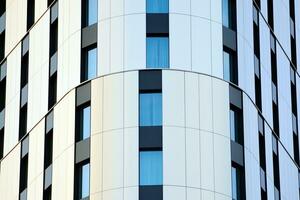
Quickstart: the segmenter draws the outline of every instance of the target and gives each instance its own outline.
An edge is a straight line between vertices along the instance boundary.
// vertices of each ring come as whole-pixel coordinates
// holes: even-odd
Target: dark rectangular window
[[[5,55],[5,30],[1,33],[0,34],[0,61],[2,61],[4,59]]]
[[[5,108],[6,96],[6,77],[4,77],[0,82],[0,112]],[[1,75],[1,68],[0,70],[0,77]]]
[[[255,100],[256,105],[260,111],[262,109],[261,94],[261,83],[260,79],[256,76],[255,77],[255,98],[256,102]]]
[[[228,28],[234,30],[236,30],[236,4],[235,0],[222,0],[222,16],[223,26],[224,26]]]
[[[147,0],[146,3],[146,12],[149,13],[168,13],[169,11],[169,0]]]
[[[232,199],[235,200],[244,200],[245,198],[245,185],[244,174],[243,169],[239,166],[237,166],[233,164],[231,170],[232,188]]]
[[[57,95],[57,72],[55,72],[49,79],[49,92],[48,99],[49,97],[48,102],[48,109],[51,109],[54,105],[56,103]]]
[[[230,130],[231,140],[240,144],[243,145],[243,115],[241,110],[235,106],[231,104],[230,107]]]
[[[27,53],[22,57],[21,64],[21,88],[22,88],[27,85],[28,81],[28,73],[29,57],[29,53]]]
[[[169,38],[165,36],[148,36],[146,40],[146,64],[147,68],[169,68]]]
[[[268,4],[267,2],[268,8],[268,22],[272,30],[274,29],[274,25],[273,14],[273,0],[268,0]]]
[[[48,0],[48,8],[52,3],[56,0]]]
[[[76,165],[76,182],[75,189],[76,187],[75,199],[78,200],[84,199],[88,197],[89,197],[90,189],[90,165],[88,160],[87,162],[81,163]]]
[[[82,71],[81,76],[82,82],[88,80],[95,78],[97,75],[97,48],[95,45],[91,45],[93,46],[85,48],[82,51]]]
[[[19,120],[20,118],[19,127],[19,141],[25,134],[26,136],[27,130],[27,104],[25,104],[20,110],[20,115]]]
[[[46,132],[45,139],[45,143],[44,160],[44,169],[46,169],[52,164],[53,144],[53,130],[50,130],[47,134]]]
[[[50,58],[57,52],[58,44],[58,20],[55,20],[50,26]]]
[[[91,127],[91,109],[89,101],[88,103],[82,105],[77,108],[76,119],[77,117],[77,126],[78,126],[76,139],[77,137],[76,141],[79,141],[84,140],[90,137]]]
[[[4,143],[4,128],[0,129],[0,161],[3,157]]]
[[[20,160],[21,158],[20,165],[20,169],[19,186],[19,198],[20,200],[24,200],[27,199],[27,194],[28,176],[28,160],[29,142],[29,137],[28,137],[21,141],[21,155]]]
[[[52,198],[52,193],[51,195],[52,191],[52,186],[49,186],[44,192],[43,200],[51,200]]]
[[[82,0],[82,27],[84,27],[92,25],[96,23],[97,23],[98,19],[98,0]]]
[[[0,0],[0,6],[1,4],[0,9],[0,17],[5,13],[6,9],[6,0]]]
[[[35,0],[27,0],[27,30],[29,30],[32,26],[34,24],[35,12]]]
[[[237,66],[236,53],[233,51],[229,49],[224,47],[223,54],[223,75],[225,80],[229,81],[237,85],[238,83],[238,71]]]
[[[275,186],[274,191],[275,199],[280,199],[280,177],[279,164],[278,145],[278,141],[277,139],[273,134],[272,138],[273,156],[273,167],[274,185]]]

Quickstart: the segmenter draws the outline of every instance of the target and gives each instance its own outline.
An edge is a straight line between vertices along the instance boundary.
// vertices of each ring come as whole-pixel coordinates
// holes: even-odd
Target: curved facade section
[[[108,200],[200,200],[250,200],[254,199],[269,200],[299,200],[300,155],[299,150],[299,99],[300,21],[300,0],[260,0],[98,0],[0,0],[0,199],[17,200],[83,199]]]

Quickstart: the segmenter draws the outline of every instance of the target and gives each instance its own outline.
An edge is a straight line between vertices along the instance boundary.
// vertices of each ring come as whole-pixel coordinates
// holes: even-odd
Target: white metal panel
[[[73,199],[74,187],[74,149],[75,151],[74,145],[72,145],[64,151],[57,158],[53,160],[52,183],[52,198],[55,199]],[[55,141],[55,134],[60,134],[64,132],[55,132],[54,130],[54,136],[53,145]],[[53,149],[55,150],[55,145]]]
[[[47,0],[37,0],[39,1],[35,1],[35,21],[36,21],[44,14],[47,9],[48,6],[46,5],[48,4]]]
[[[191,70],[191,29],[190,24],[191,26],[190,20],[192,19],[188,16],[184,15],[173,14],[169,14],[169,25],[170,33],[169,31],[170,63],[170,68],[175,69],[187,70]],[[180,2],[186,0],[179,0]]]
[[[99,133],[91,136],[90,163],[90,192],[91,196],[95,195],[100,192],[102,191],[102,184],[103,172],[102,174],[103,168],[103,134]]]
[[[265,122],[265,143],[266,165],[266,172],[271,183],[274,185],[273,180],[274,180],[273,175],[274,171],[273,170],[273,153],[272,138],[272,134],[271,130],[267,125]]]
[[[127,200],[138,200],[139,198],[139,191],[138,187],[130,187],[128,188],[124,188],[124,198],[122,199]]]
[[[28,185],[27,194],[27,199],[34,199],[32,200],[39,199],[43,199],[43,181],[44,179],[43,174],[40,174],[32,183]]]
[[[110,7],[111,11],[110,13],[111,21],[113,17],[119,16],[124,14],[124,0],[111,0],[110,3]]]
[[[211,48],[212,70],[212,75],[221,78],[223,78],[223,48],[222,29],[222,25],[218,23],[216,23],[212,21],[211,24]],[[218,0],[213,0],[216,1]]]
[[[200,97],[199,90],[199,75],[195,73],[185,73],[185,120],[186,122],[185,126],[191,128],[199,129],[200,118],[199,107],[199,101]]]
[[[124,168],[124,163],[123,161],[124,157],[123,153],[124,147],[124,139],[123,130],[115,130],[113,131],[104,132],[103,135],[103,187],[103,191],[107,190],[116,191],[118,190],[112,190],[110,189],[115,189],[123,187],[124,179],[124,174],[123,176]],[[105,191],[103,194],[103,199],[107,199],[105,197]]]
[[[124,103],[123,105],[124,97],[124,92],[123,87],[124,75],[122,74],[114,74],[116,75],[112,75],[104,77],[104,90],[103,95],[104,93],[103,108],[103,131],[104,131],[123,128],[124,112]]]
[[[9,0],[7,1],[6,10],[6,19],[5,40],[5,55],[8,55],[9,53],[18,43],[24,36],[26,32],[27,8],[27,1],[21,0]]]
[[[201,198],[204,200],[215,200],[215,194],[213,192],[205,190],[201,190]]]
[[[287,54],[290,58],[291,53],[290,42],[290,22],[289,7],[288,9],[289,2],[284,0],[275,0],[273,1],[274,15],[274,31],[277,38]]]
[[[74,144],[75,138],[75,90],[73,90],[73,91],[63,98],[61,102],[54,108],[54,117],[53,142],[53,159],[55,159]],[[62,163],[58,163],[59,166]],[[67,156],[66,153],[65,156]]]
[[[213,133],[204,131],[200,131],[200,167],[201,175],[200,173],[201,183],[201,188],[206,191],[212,191],[214,190],[215,180],[211,177],[214,177],[214,153],[213,155],[214,150],[214,146]]]
[[[186,136],[185,129],[177,127],[163,127],[163,185],[167,185],[186,186],[186,153],[185,155],[186,143],[185,145]],[[164,191],[164,195],[166,194]]]
[[[163,124],[169,126],[179,126],[183,127],[185,124],[184,114],[185,110],[184,83],[184,74],[183,72],[173,71],[163,71],[162,76],[162,81],[163,107]],[[173,86],[176,84],[176,87]],[[176,113],[176,115],[173,114]]]
[[[210,0],[211,2],[209,3],[211,3],[210,7],[211,11],[211,20],[216,22],[220,24],[222,24],[222,1],[218,0]]]
[[[213,129],[213,105],[212,82],[212,78],[208,76],[203,75],[199,75],[199,79],[200,99],[200,129],[203,130],[212,131]]]
[[[230,139],[216,134],[214,134],[213,139],[214,137],[214,142],[213,147],[214,149],[213,153],[214,161],[214,172],[215,192],[229,196],[232,194],[231,191],[231,158],[230,143]]]
[[[125,3],[125,9],[124,7],[125,11],[124,10],[125,14],[144,13],[146,12],[146,1],[134,0],[126,0]]]
[[[244,148],[245,164],[245,179],[246,193],[247,199],[260,199],[260,166],[256,157],[254,157],[252,152],[251,152],[246,148]],[[256,133],[255,131],[254,134]]]
[[[28,123],[27,130],[29,131],[46,113],[48,109],[48,95],[49,57],[49,30],[50,16],[50,12],[47,12],[41,19],[33,28],[30,33],[29,46],[29,56],[28,89]]]
[[[123,190],[125,189],[121,188],[117,188],[119,189],[104,191],[102,196],[102,200],[118,200],[123,199]]]
[[[186,183],[187,187],[197,188],[201,188],[201,183],[200,185],[201,178],[200,171],[201,173],[200,156],[200,134],[199,130],[191,129],[186,128],[186,179]],[[199,194],[200,196],[200,192],[199,190]]]
[[[124,127],[137,127],[139,122],[139,98],[138,79],[138,72],[134,71],[135,72],[128,72],[124,74]]]
[[[258,137],[259,139],[258,126],[258,112],[256,108],[250,100],[247,95],[243,94],[243,110],[244,130],[244,146],[249,150],[252,155],[257,160],[259,160],[259,144]]]
[[[5,118],[5,123],[4,150],[3,155],[5,155],[17,144],[19,135],[18,127],[19,121],[20,93],[20,84],[21,62],[21,45],[18,45],[7,58],[7,65],[6,88],[6,95]]]
[[[281,197],[286,200],[291,199],[298,199],[299,197],[298,174],[298,170],[294,163],[281,145],[279,147],[279,159],[280,179],[280,185]]]
[[[125,40],[124,49],[124,70],[138,69],[142,69],[146,68],[146,38],[145,40],[146,32],[146,18],[145,14],[140,14],[136,15],[131,15],[125,16],[125,31],[124,36]]]
[[[169,0],[169,12],[171,13],[184,14],[189,15],[190,13],[190,0]]]
[[[192,49],[192,71],[203,73],[210,75],[211,75],[212,67],[212,58],[211,53],[212,55],[211,42],[211,34],[210,23],[208,20],[197,17],[192,16],[191,19],[192,20],[191,25]],[[200,3],[201,1],[195,0]]]
[[[57,81],[57,100],[61,99],[64,95],[80,83],[80,73],[81,45],[80,43],[81,39],[81,34],[80,32],[76,32],[69,38],[65,41],[63,45],[58,48],[58,58]]]
[[[205,0],[201,1],[197,0],[191,0],[191,15],[193,16],[197,16],[203,18],[210,19],[211,13],[211,0]]]
[[[0,184],[0,189],[1,199],[18,200],[19,198],[19,179],[20,173],[19,175],[20,165],[20,155],[21,145],[17,145],[4,160],[1,161],[1,165]]]
[[[103,86],[103,82],[104,78],[100,78],[93,80],[91,86],[91,130],[91,135],[99,133],[103,130]]]
[[[223,81],[217,79],[213,79],[212,81],[213,105],[213,127],[214,132],[222,135],[228,138],[230,138],[229,132],[229,88],[227,83]]]
[[[200,200],[201,198],[201,191],[200,189],[190,188],[185,189],[187,190],[187,195],[186,193],[187,198],[185,199],[190,200]]]
[[[105,19],[110,18],[111,12],[111,1],[109,0],[98,0],[98,17],[99,21],[101,21]],[[99,28],[98,30],[100,30]]]
[[[110,69],[110,58],[111,54],[110,47],[110,37],[111,39],[110,31],[111,27],[110,20],[107,20],[99,22],[98,29],[98,43],[102,45],[99,45],[97,54],[98,56],[97,63],[98,61],[98,74],[99,76],[104,75],[109,73]]]
[[[115,17],[110,20],[111,22],[110,41],[111,48],[110,49],[110,72],[112,73],[116,72],[121,71],[123,70],[124,62],[124,36],[124,17]],[[98,58],[101,59],[101,56]],[[120,0],[116,0],[114,1],[118,1]],[[101,42],[100,45],[98,46],[101,46]]]
[[[186,200],[186,189],[185,187],[171,186],[164,186],[163,189],[163,199],[166,200]]]
[[[28,184],[30,185],[39,175],[43,173],[44,167],[44,149],[45,129],[45,123],[43,119],[30,133],[29,144],[28,166]],[[42,186],[40,189],[42,190]]]
[[[128,129],[124,129],[124,150],[123,148],[124,154],[124,187],[128,187],[137,186],[139,185],[139,151],[138,128],[126,128]]]

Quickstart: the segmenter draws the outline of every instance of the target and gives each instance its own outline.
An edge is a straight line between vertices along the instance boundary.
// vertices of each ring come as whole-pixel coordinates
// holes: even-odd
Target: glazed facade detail
[[[0,199],[15,200],[89,200],[249,200],[300,200],[300,158],[299,154],[300,74],[299,68],[300,50],[300,0],[73,0],[0,0]]]

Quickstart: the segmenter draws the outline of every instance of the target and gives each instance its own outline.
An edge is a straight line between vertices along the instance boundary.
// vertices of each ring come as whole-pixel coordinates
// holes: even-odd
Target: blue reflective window
[[[224,72],[223,74],[224,80],[230,81],[230,54],[225,51],[223,51],[223,72]]]
[[[236,168],[232,167],[231,173],[232,177],[232,198],[233,200],[237,200],[237,195],[238,197],[237,192],[237,172]]]
[[[229,27],[229,19],[230,21],[229,14],[229,1],[231,0],[223,0],[222,5],[222,12],[223,22],[223,26],[228,27]]]
[[[93,48],[95,49],[92,49],[87,52],[88,61],[87,65],[88,63],[87,76],[88,80],[89,80],[96,77],[97,65],[97,48]]]
[[[147,50],[146,48],[147,54],[147,59],[146,57],[147,63],[147,68],[168,68],[169,66],[169,38],[167,37],[147,37],[147,42],[146,40],[147,46]]]
[[[87,22],[87,26],[89,26],[93,24],[97,23],[98,14],[97,13],[98,4],[97,1],[99,0],[87,0],[88,2],[88,11]]]
[[[234,0],[222,0],[222,20],[223,26],[224,26],[231,29],[235,29],[235,5]]]
[[[147,9],[146,7],[147,13],[168,13],[169,11],[169,0],[147,0],[146,5]]]
[[[237,138],[236,133],[236,125],[235,121],[236,123],[236,119],[235,112],[232,110],[230,110],[230,130],[231,140],[236,141],[236,136]]]
[[[140,185],[162,185],[163,179],[162,173],[163,169],[162,164],[162,152],[160,151],[144,151],[140,152]]]
[[[140,94],[140,126],[158,126],[162,125],[162,94],[160,93],[142,93],[144,94]]]
[[[89,196],[90,180],[90,165],[89,163],[84,165],[83,164],[81,171],[81,193],[80,197],[81,199],[85,198]]]
[[[91,121],[90,115],[91,113],[90,106],[89,106],[82,108],[80,111],[80,130],[79,141],[82,140],[86,139],[90,137],[90,127]]]

